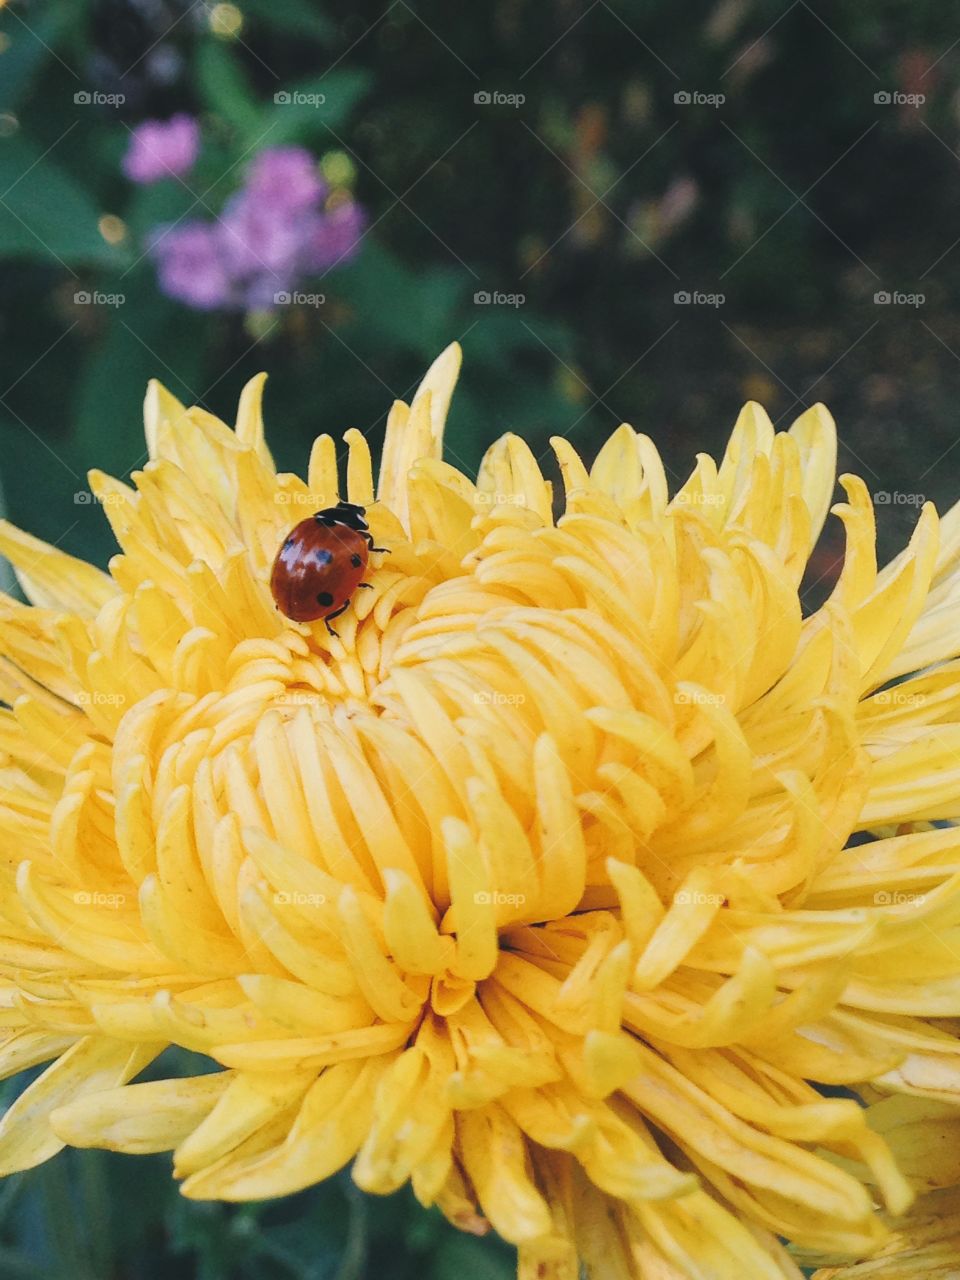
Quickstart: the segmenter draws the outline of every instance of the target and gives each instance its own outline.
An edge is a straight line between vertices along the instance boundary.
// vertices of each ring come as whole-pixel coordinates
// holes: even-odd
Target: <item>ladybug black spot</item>
[[[317,603],[324,607],[327,607],[333,604],[333,597],[331,593],[327,592],[322,592],[317,595]]]
[[[355,567],[360,567],[362,563],[361,557],[357,554],[353,554],[351,558],[351,564]]]

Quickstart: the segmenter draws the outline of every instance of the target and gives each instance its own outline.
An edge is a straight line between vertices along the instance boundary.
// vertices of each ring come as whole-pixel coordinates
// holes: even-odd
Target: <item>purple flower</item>
[[[221,217],[214,222],[190,222],[156,238],[150,252],[157,264],[161,288],[170,295],[200,310],[227,307],[255,310],[271,309],[276,303],[276,294],[294,292],[309,275],[327,270],[355,254],[365,225],[365,215],[359,206],[347,197],[327,210],[322,205],[329,191],[310,152],[299,147],[280,147],[263,150],[249,167],[244,186],[227,201]]]
[[[327,186],[318,171],[315,159],[306,149],[298,147],[277,147],[265,149],[258,154],[248,169],[245,189],[254,199],[291,212],[303,211],[317,204],[327,193]]]
[[[129,146],[122,163],[123,171],[130,180],[142,184],[149,184],[165,177],[185,175],[193,167],[199,151],[200,135],[197,120],[181,112],[167,121],[147,120],[132,131]]]
[[[241,277],[262,271],[282,275],[296,268],[301,254],[305,224],[314,216],[308,212],[301,213],[272,205],[247,188],[235,194],[227,203],[219,223],[225,255],[233,272]]]
[[[307,252],[305,256],[305,269],[310,272],[324,271],[351,259],[357,252],[367,220],[364,210],[353,200],[348,199],[337,204],[327,212],[319,216],[315,225],[310,231]]]
[[[150,251],[157,264],[160,286],[164,293],[196,309],[213,310],[230,305],[234,298],[232,281],[223,252],[220,230],[217,224],[196,220],[159,230],[153,240]]]

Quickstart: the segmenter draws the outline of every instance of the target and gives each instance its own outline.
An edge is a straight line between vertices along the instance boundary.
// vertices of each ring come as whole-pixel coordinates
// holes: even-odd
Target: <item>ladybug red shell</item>
[[[342,500],[334,507],[324,509],[298,523],[288,534],[278,552],[272,568],[270,586],[276,605],[285,616],[298,622],[326,621],[328,630],[335,635],[329,621],[345,611],[355,590],[369,585],[361,581],[366,570],[370,550],[385,550],[374,546],[365,517],[365,508]]]

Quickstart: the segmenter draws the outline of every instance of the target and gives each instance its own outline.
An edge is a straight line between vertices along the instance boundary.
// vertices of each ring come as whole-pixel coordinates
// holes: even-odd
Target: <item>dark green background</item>
[[[566,433],[588,456],[622,419],[655,436],[677,480],[700,449],[718,450],[745,397],[759,398],[780,424],[821,398],[839,420],[842,466],[906,500],[878,507],[881,547],[890,554],[910,532],[918,493],[948,505],[960,488],[955,405],[960,376],[960,43],[960,23],[943,2],[801,1],[492,0],[486,3],[242,0],[239,38],[217,38],[208,6],[177,0],[14,0],[0,20],[0,486],[11,518],[64,547],[105,562],[112,550],[101,513],[81,499],[90,465],[125,475],[144,461],[139,408],[148,376],[231,420],[242,382],[262,368],[271,372],[266,405],[271,443],[283,467],[302,469],[312,436],[359,426],[377,447],[391,399],[408,396],[429,361],[454,337],[467,356],[449,427],[449,456],[470,470],[499,432],[517,430],[542,454],[551,433]],[[6,1275],[261,1277],[508,1276],[508,1251],[455,1236],[405,1196],[366,1205],[339,1181],[280,1206],[184,1206],[168,1182],[165,1161],[72,1154],[0,1190],[0,1270]],[[142,246],[148,227],[187,212],[213,217],[258,146],[297,141],[342,170],[347,156],[372,225],[356,261],[324,278],[325,306],[256,317],[196,314],[160,296]],[[206,138],[201,164],[184,182],[134,189],[118,170],[133,124],[177,109],[199,113]],[[327,96],[321,109],[275,107],[274,93],[298,89]],[[839,543],[829,534],[810,577],[829,580]],[[104,213],[124,219],[126,240],[112,247],[97,230]],[[78,290],[124,294],[121,307],[76,305]],[[679,290],[724,294],[722,307],[676,305]],[[878,290],[925,295],[919,307],[874,304]],[[476,305],[476,291],[525,295],[520,307]],[[120,108],[75,104],[77,92],[124,94]],[[664,201],[683,183],[696,204],[679,220]],[[725,95],[721,106],[677,104],[677,92]],[[475,103],[480,91],[525,95],[521,105]],[[876,93],[923,94],[921,106],[876,103]]]

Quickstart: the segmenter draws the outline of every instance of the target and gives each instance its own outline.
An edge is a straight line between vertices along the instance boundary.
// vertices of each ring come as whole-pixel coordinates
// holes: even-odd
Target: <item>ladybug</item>
[[[364,507],[340,500],[335,507],[326,508],[303,520],[290,531],[280,548],[273,565],[270,582],[272,594],[278,608],[286,617],[298,622],[310,622],[323,619],[330,634],[337,635],[329,623],[346,610],[356,588],[369,588],[371,584],[360,581],[367,567],[369,551],[386,551],[375,545],[366,520]]]

